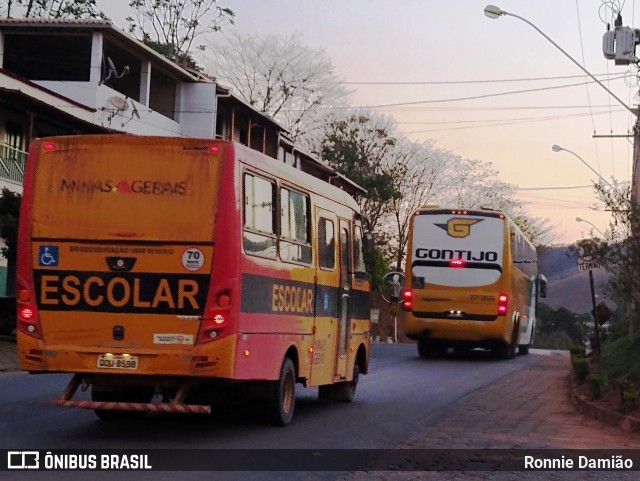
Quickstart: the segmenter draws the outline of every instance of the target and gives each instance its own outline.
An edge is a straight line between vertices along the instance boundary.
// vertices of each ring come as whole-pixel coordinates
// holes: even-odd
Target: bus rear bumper
[[[481,321],[442,319],[433,319],[419,318],[408,315],[406,319],[407,336],[411,339],[427,338],[434,343],[445,343],[474,344],[478,345],[485,344],[489,345],[501,342],[509,342],[511,334],[506,332],[504,317],[498,319],[494,321]]]

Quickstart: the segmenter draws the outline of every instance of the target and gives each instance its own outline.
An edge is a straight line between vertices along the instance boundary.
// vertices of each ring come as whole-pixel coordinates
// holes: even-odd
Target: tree
[[[391,179],[395,186],[395,191],[399,193],[390,200],[389,222],[387,224],[390,229],[391,241],[388,245],[395,251],[390,255],[394,260],[395,270],[401,271],[408,238],[409,224],[414,212],[422,206],[434,202],[436,198],[442,194],[445,187],[443,180],[446,176],[447,168],[447,161],[451,156],[450,152],[435,148],[432,140],[420,144],[401,140],[397,145],[393,155],[394,159],[395,172]]]
[[[381,116],[358,110],[332,116],[325,126],[324,137],[319,146],[320,157],[333,168],[367,190],[367,194],[358,198],[362,212],[368,217],[372,230],[375,230],[382,217],[388,212],[391,200],[400,196],[393,179],[399,174],[396,169],[396,152],[395,122],[389,117]]]
[[[134,11],[134,17],[127,17],[130,33],[138,37],[149,46],[173,61],[185,63],[193,68],[199,68],[191,55],[194,41],[203,35],[220,31],[223,26],[234,23],[235,14],[231,9],[217,5],[217,0],[131,0],[129,5]],[[196,49],[203,50],[205,45],[197,45]]]
[[[4,5],[0,6],[0,16],[4,18],[47,18],[64,19],[71,18],[75,19],[86,18],[106,18],[105,14],[96,10],[96,0],[5,0]]]
[[[3,187],[0,199],[0,236],[4,241],[4,246],[0,249],[0,253],[7,259],[7,296],[15,296],[15,279],[17,252],[17,243],[18,221],[22,195]]]
[[[323,50],[315,50],[303,45],[299,32],[288,36],[273,35],[261,37],[253,35],[228,34],[219,42],[211,43],[205,66],[217,78],[230,84],[238,95],[250,105],[261,112],[266,113],[281,123],[291,134],[294,141],[300,141],[303,134],[310,135],[313,131],[320,132],[322,124],[322,113],[327,107],[344,106],[349,92],[343,88],[335,74],[332,62]]]
[[[604,204],[606,210],[611,212],[611,218],[608,231],[608,241],[599,252],[605,267],[611,274],[608,283],[609,290],[619,309],[623,309],[629,320],[630,334],[640,333],[640,237],[633,234],[640,222],[640,206],[632,200],[630,186],[621,186],[614,182],[615,187],[607,186],[602,182],[594,185],[598,197]]]
[[[524,203],[514,198],[518,187],[498,179],[499,172],[495,170],[490,162],[485,162],[453,156],[450,160],[450,168],[453,172],[447,189],[441,200],[443,205],[453,207],[470,209],[479,208],[488,208],[497,210],[505,213],[514,221],[532,243],[537,245],[547,243],[552,239],[552,232],[553,226],[549,225],[549,219],[535,218],[529,216],[526,212]]]

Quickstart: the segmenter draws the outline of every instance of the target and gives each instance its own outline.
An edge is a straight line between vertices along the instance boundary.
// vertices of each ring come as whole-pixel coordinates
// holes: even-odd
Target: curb
[[[616,426],[633,433],[640,433],[640,419],[632,416],[628,416],[621,413],[609,410],[590,401],[585,397],[577,393],[574,389],[574,383],[571,373],[567,378],[569,395],[573,404],[577,411],[581,413],[604,423],[610,426]]]

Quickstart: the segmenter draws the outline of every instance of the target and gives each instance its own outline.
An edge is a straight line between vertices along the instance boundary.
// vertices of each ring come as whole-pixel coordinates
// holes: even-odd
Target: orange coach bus
[[[103,135],[55,137],[37,140],[29,152],[20,217],[17,278],[18,350],[21,369],[34,373],[62,372],[75,374],[56,404],[91,409],[102,419],[152,412],[208,413],[229,392],[263,397],[270,419],[277,425],[287,425],[293,416],[296,383],[319,387],[319,398],[352,401],[360,374],[367,373],[370,347],[369,294],[370,284],[366,259],[372,255],[372,238],[364,229],[356,201],[340,189],[242,145],[228,141],[180,138]],[[91,386],[91,400],[73,399],[79,386]]]

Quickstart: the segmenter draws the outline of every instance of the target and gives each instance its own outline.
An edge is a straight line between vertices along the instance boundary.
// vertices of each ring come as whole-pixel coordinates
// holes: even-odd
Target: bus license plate
[[[97,367],[103,369],[130,369],[134,370],[138,368],[138,356],[110,355],[98,355],[97,360]]]

